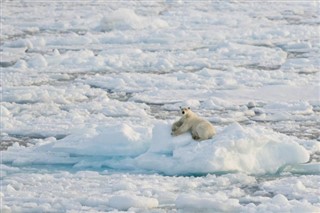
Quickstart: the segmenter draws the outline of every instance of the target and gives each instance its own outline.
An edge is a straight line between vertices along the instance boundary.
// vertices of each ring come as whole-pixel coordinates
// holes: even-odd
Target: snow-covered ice
[[[1,2],[1,121],[1,174],[1,212],[247,212],[320,212],[320,130],[319,1],[272,2],[238,1],[107,1],[5,1]],[[217,135],[211,139],[200,143],[194,141],[188,133],[175,137],[170,136],[171,125],[179,116],[179,106],[190,106],[193,111],[212,122],[217,130]]]

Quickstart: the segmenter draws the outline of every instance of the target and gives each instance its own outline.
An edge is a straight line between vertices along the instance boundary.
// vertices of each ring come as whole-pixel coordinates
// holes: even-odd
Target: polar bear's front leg
[[[171,133],[172,135],[176,136],[182,134],[186,132],[190,129],[190,124],[188,122],[184,122],[179,128]]]
[[[176,131],[183,123],[182,119],[179,120],[173,123],[172,128],[171,127],[172,132]]]

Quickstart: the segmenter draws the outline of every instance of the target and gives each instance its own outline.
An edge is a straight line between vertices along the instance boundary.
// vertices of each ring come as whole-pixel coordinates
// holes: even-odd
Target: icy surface
[[[38,143],[34,146],[27,148],[17,146],[9,147],[7,151],[3,153],[3,162],[15,165],[42,164],[69,164],[76,168],[111,168],[115,170],[130,169],[128,170],[138,169],[163,173],[169,175],[185,175],[214,173],[241,172],[252,174],[274,174],[287,165],[295,165],[309,161],[309,153],[303,146],[299,145],[299,140],[268,130],[252,126],[248,127],[242,127],[238,124],[229,125],[215,137],[202,143],[197,143],[187,134],[173,138],[170,134],[170,125],[163,122],[155,125],[145,124],[149,127],[132,126],[125,124],[119,126],[105,127],[101,125],[94,127],[88,127],[80,133],[74,133],[60,140],[48,141],[44,144]],[[46,156],[44,159],[38,156]]]
[[[320,152],[320,132],[319,1],[281,2],[191,1],[85,1],[6,1],[1,1],[1,121],[1,175],[0,212],[106,212],[110,211],[141,212],[319,212]],[[170,136],[171,124],[179,118],[178,106],[190,106],[193,111],[212,122],[217,130],[217,135],[211,139],[200,143],[193,141],[189,133],[176,137]]]

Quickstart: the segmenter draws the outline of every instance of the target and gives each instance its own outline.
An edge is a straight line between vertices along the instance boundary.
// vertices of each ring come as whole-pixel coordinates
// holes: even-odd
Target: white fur
[[[177,121],[173,123],[172,128],[172,132],[171,134],[175,136],[182,134],[186,132],[191,131],[192,137],[193,139],[201,141],[202,140],[206,140],[212,138],[216,133],[215,129],[212,124],[208,121],[202,118],[198,117],[195,113],[190,110],[190,108],[181,108],[182,114],[183,114],[181,118]]]

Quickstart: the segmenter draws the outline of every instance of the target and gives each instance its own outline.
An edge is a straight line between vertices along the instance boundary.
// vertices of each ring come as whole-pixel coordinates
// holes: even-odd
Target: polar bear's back
[[[191,132],[196,133],[200,140],[205,140],[213,137],[216,133],[216,131],[213,125],[208,121],[200,117],[193,113],[191,117],[190,118],[189,122],[192,123],[191,128]]]
[[[197,132],[199,137],[201,140],[205,140],[213,137],[216,133],[216,131],[214,127],[210,122],[203,119],[204,120],[199,121],[197,125],[195,125],[196,132]]]

